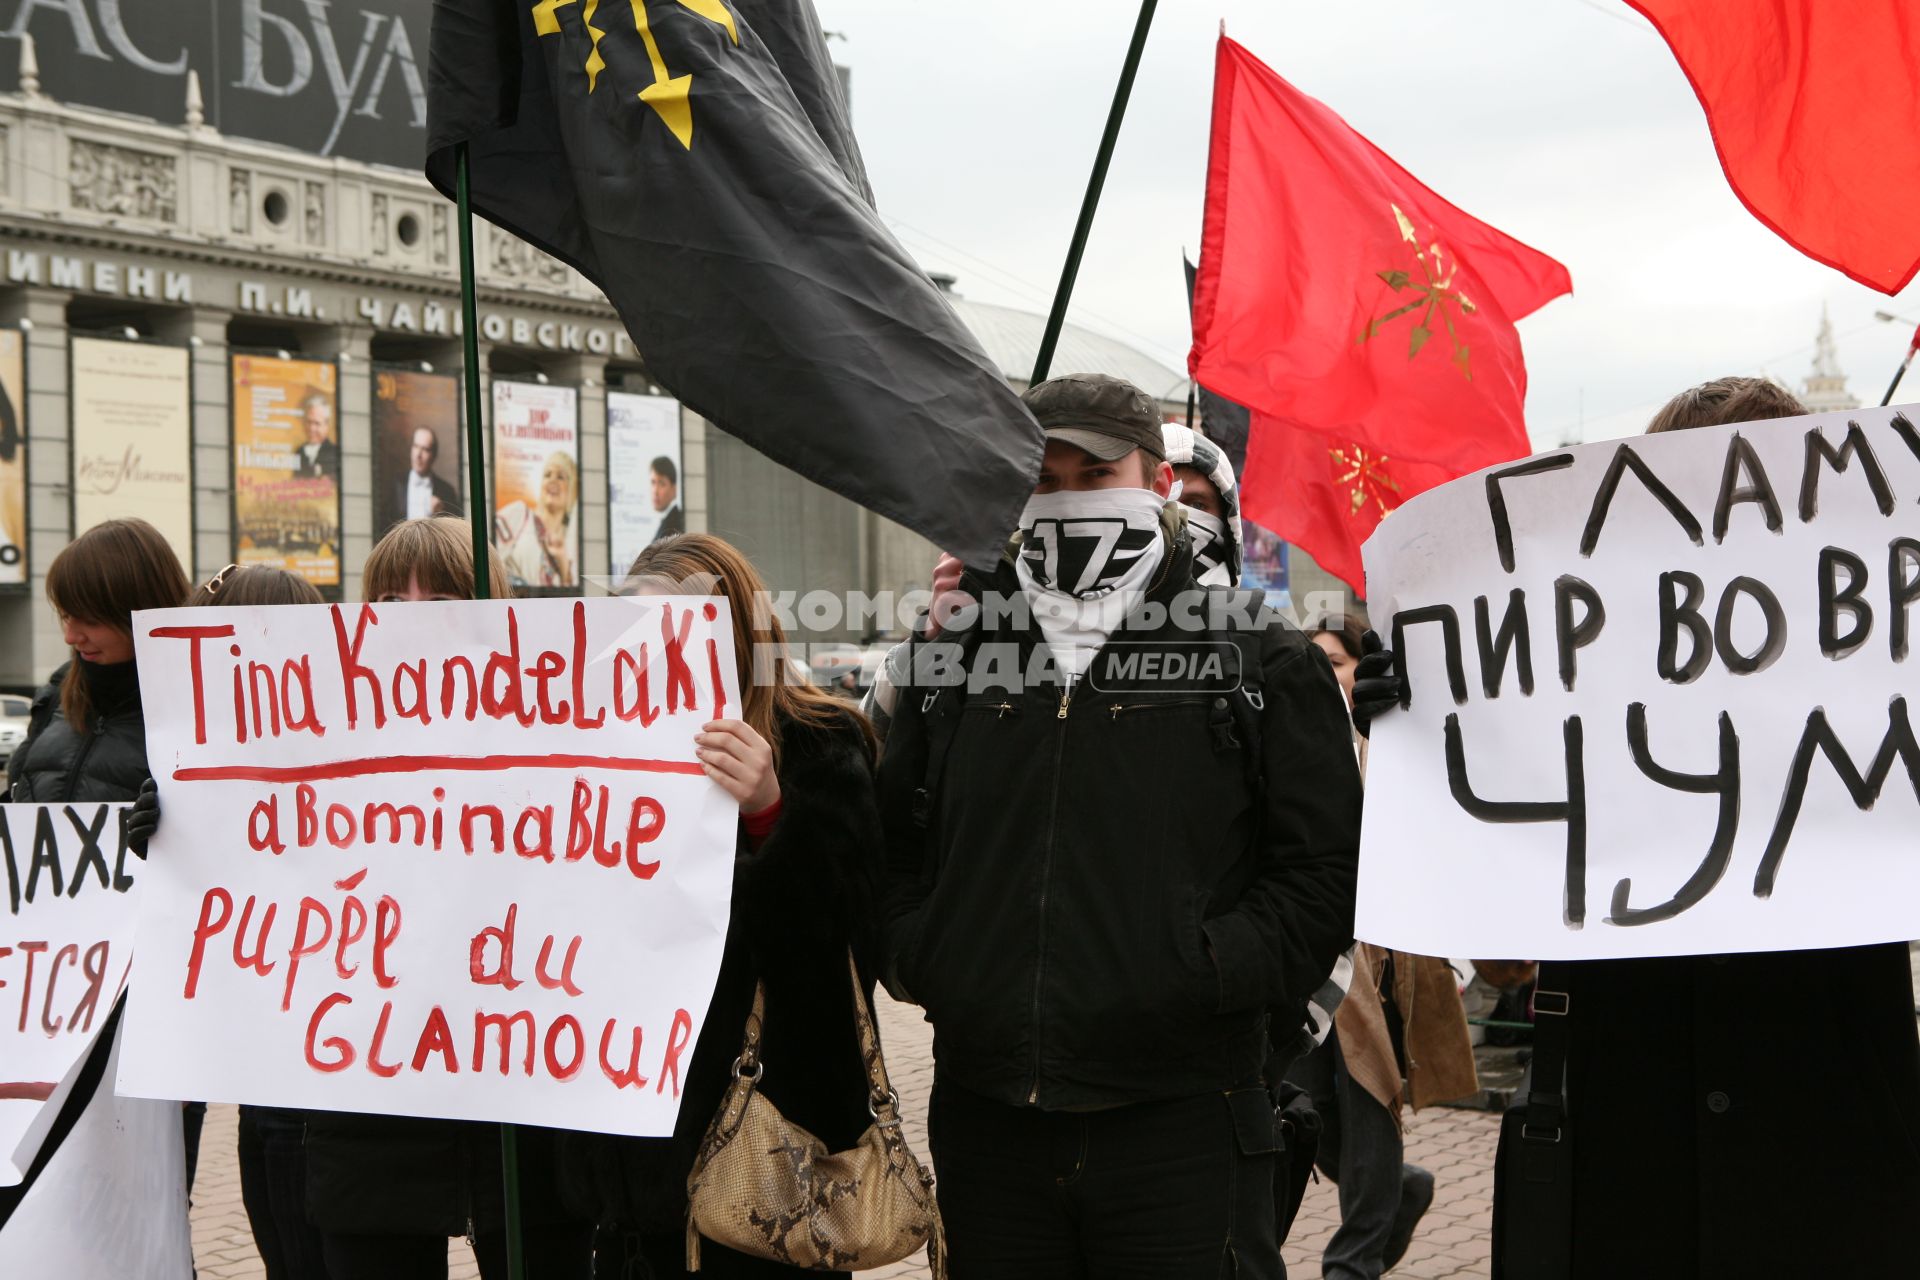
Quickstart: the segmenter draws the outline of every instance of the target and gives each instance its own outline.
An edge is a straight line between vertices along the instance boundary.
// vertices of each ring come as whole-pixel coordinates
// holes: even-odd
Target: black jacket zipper
[[[1056,737],[1054,772],[1050,793],[1047,831],[1037,914],[1038,942],[1033,995],[1033,1072],[1028,1104],[1037,1106],[1042,1066],[1042,996],[1046,955],[1047,929],[1047,910],[1064,751],[1065,728],[1063,723]],[[1072,682],[1062,688],[1056,719],[1063,722],[1067,719],[1073,688]]]
[[[1206,705],[1208,698],[1182,698],[1142,703],[1113,703],[1109,709],[1111,719],[1117,720],[1121,714],[1128,712],[1166,708],[1201,705]]]
[[[84,766],[95,744],[104,736],[107,716],[102,715],[97,717],[92,731],[85,739],[68,771],[62,801],[70,801],[74,799]],[[34,797],[38,799],[51,800],[51,798]]]

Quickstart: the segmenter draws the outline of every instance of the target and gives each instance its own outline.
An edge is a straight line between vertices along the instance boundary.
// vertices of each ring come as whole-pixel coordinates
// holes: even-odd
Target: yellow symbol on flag
[[[1335,484],[1349,487],[1350,517],[1359,517],[1370,500],[1378,506],[1380,518],[1384,519],[1397,508],[1400,487],[1385,470],[1389,458],[1383,455],[1373,455],[1355,445],[1351,450],[1332,448],[1329,453],[1335,469],[1346,468],[1345,473],[1336,476]]]
[[[1392,269],[1374,273],[1396,293],[1412,288],[1417,293],[1416,299],[1371,321],[1358,341],[1367,342],[1392,321],[1406,314],[1425,309],[1410,331],[1409,360],[1414,359],[1433,334],[1432,324],[1437,313],[1453,347],[1452,361],[1470,382],[1469,347],[1461,341],[1455,327],[1454,307],[1461,316],[1476,314],[1477,306],[1464,293],[1452,287],[1459,263],[1449,263],[1437,241],[1422,249],[1412,221],[1395,205],[1390,205],[1403,242],[1413,246],[1415,266],[1419,274],[1418,281],[1408,270]]]
[[[598,75],[606,66],[598,45],[607,33],[593,25],[600,0],[585,0],[582,16],[583,25],[591,41],[591,48],[584,65],[588,78],[590,95],[597,86]],[[540,0],[531,8],[537,36],[558,35],[561,31],[557,9],[572,4],[577,0]]]
[[[654,83],[639,92],[638,97],[655,110],[684,148],[691,150],[693,129],[690,94],[693,78],[690,74],[672,78],[650,27],[647,11],[647,0],[631,0],[636,27],[645,45],[654,75]],[[732,15],[721,0],[676,0],[681,6],[698,15],[725,27],[736,47],[739,39]]]
[[[644,42],[654,81],[636,95],[656,112],[683,147],[691,150],[693,127],[690,99],[693,75],[672,76],[651,26],[646,0],[630,0],[636,31]],[[579,2],[583,3],[582,21],[592,45],[585,63],[590,93],[597,87],[598,74],[607,67],[599,46],[607,32],[593,25],[601,0],[537,0],[531,11],[538,37],[561,33],[558,9]],[[673,0],[681,7],[725,29],[733,46],[740,45],[736,20],[723,0]]]

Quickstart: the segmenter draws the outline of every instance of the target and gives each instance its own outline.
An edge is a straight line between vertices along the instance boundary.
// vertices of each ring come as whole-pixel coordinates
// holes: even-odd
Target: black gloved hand
[[[142,784],[126,818],[127,847],[144,861],[149,841],[160,823],[160,807],[155,779],[149,777]]]
[[[1369,736],[1371,721],[1378,715],[1401,704],[1406,691],[1406,682],[1395,673],[1393,652],[1385,648],[1377,632],[1368,629],[1362,640],[1363,655],[1357,663],[1352,697],[1353,703],[1352,719],[1356,730],[1363,737]]]

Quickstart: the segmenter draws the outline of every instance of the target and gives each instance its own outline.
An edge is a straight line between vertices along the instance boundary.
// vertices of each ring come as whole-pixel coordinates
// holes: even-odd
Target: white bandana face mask
[[[1161,545],[1160,520],[1164,499],[1150,489],[1125,488],[1062,492],[1032,496],[1021,517],[1022,542],[1019,561],[1023,578],[1039,589],[1091,601],[1107,594],[1135,576],[1141,561],[1158,562],[1153,550]]]
[[[1057,664],[1073,679],[1083,674],[1096,652],[1150,582],[1166,551],[1159,520],[1165,499],[1148,489],[1131,488],[1065,492],[1032,497],[1022,515],[1022,544],[1015,571],[1033,607],[1035,619]]]
[[[1191,539],[1196,581],[1202,585],[1234,586],[1227,560],[1231,549],[1231,540],[1223,519],[1189,506],[1186,513]]]

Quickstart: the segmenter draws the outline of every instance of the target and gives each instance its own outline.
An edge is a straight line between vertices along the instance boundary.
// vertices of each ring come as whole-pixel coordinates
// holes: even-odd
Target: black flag
[[[651,377],[700,414],[790,468],[921,533],[973,564],[996,557],[1031,492],[1042,449],[1041,431],[984,351],[875,213],[841,88],[810,0],[436,0],[431,41],[428,178],[452,198],[455,143],[468,142],[472,205],[477,213],[583,272],[616,306]]]

